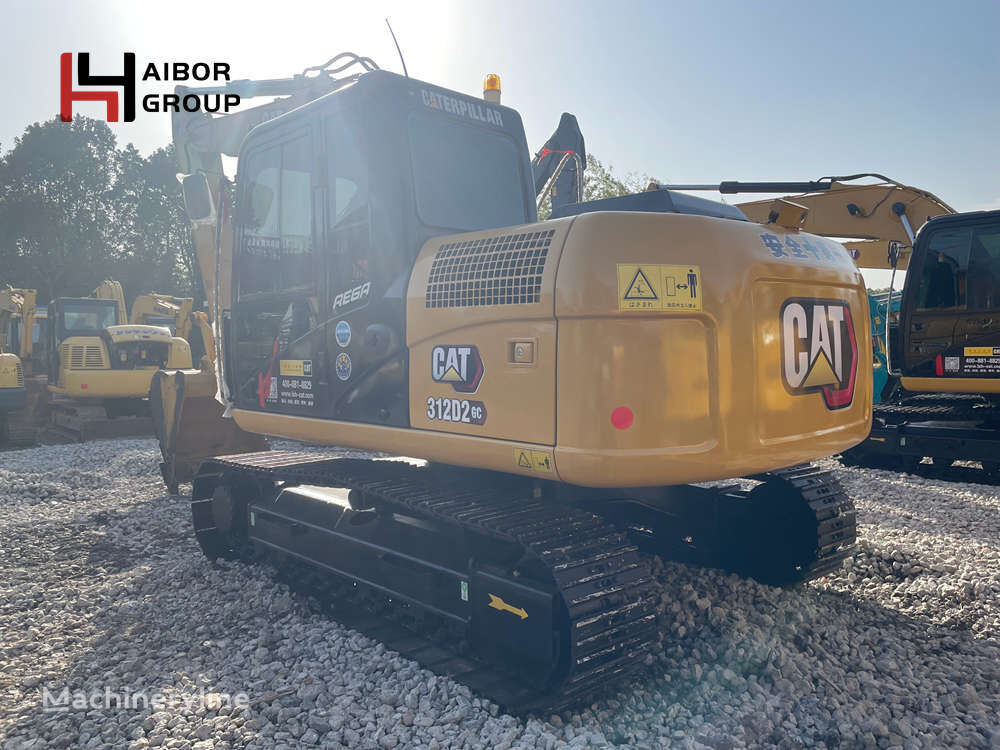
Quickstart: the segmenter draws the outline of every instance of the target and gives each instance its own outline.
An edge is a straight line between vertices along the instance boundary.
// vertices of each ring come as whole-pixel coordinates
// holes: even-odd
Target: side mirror
[[[215,221],[215,209],[210,188],[206,176],[201,173],[185,175],[181,180],[183,198],[187,214],[193,222]]]

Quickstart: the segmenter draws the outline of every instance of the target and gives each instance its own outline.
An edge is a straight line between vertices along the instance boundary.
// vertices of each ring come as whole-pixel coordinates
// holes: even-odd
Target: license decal
[[[481,401],[452,398],[428,397],[426,401],[426,414],[428,419],[432,421],[443,421],[461,424],[478,425],[485,424],[487,416],[486,406]]]
[[[845,408],[853,402],[858,366],[858,349],[850,307],[842,300],[795,298],[784,301],[779,315],[781,331],[781,372],[786,390],[793,395],[821,393],[826,407],[831,410]]]

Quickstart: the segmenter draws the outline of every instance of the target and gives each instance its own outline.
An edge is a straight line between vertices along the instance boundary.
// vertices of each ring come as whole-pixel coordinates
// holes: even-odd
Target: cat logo
[[[431,374],[434,382],[450,384],[454,390],[460,393],[476,393],[485,371],[483,362],[476,346],[435,346],[432,351],[431,362]]]
[[[833,410],[844,408],[852,404],[858,367],[858,349],[850,306],[841,300],[810,299],[798,298],[784,301],[780,315],[782,338],[782,376],[786,389],[793,395],[821,392],[826,408]]]

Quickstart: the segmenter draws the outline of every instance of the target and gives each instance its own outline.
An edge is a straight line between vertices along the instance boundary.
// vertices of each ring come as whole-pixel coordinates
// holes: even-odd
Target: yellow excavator
[[[50,405],[52,428],[66,437],[77,440],[152,434],[147,398],[152,377],[161,367],[191,367],[190,347],[185,340],[175,336],[165,327],[127,323],[124,294],[119,282],[106,280],[87,298],[57,298],[48,305],[49,326],[48,355],[49,390],[55,395]]]
[[[6,391],[8,404],[7,438],[11,443],[29,444],[35,442],[38,431],[48,420],[49,393],[47,389],[45,348],[47,332],[47,311],[45,307],[37,305],[37,290],[8,287],[0,290],[0,352],[6,352],[7,371],[20,367],[20,377],[16,379],[23,387],[23,397],[15,391]],[[11,400],[24,404],[15,410],[8,405]]]
[[[168,327],[172,335],[183,339],[189,343],[192,363],[201,363],[202,357],[207,357],[210,368],[215,360],[214,338],[207,313],[194,309],[194,299],[189,297],[185,298],[154,292],[135,297],[130,310],[129,320],[131,324]]]
[[[193,474],[191,506],[195,536],[210,559],[264,555],[297,571],[296,580],[333,601],[338,617],[441,673],[450,674],[514,711],[578,703],[633,673],[659,638],[649,554],[719,567],[774,583],[792,583],[832,573],[855,542],[855,510],[833,474],[807,464],[864,440],[871,424],[871,348],[865,286],[845,247],[778,216],[767,224],[749,221],[737,208],[664,190],[562,207],[563,217],[538,222],[530,156],[518,111],[499,104],[499,80],[490,76],[485,100],[378,69],[370,59],[346,53],[292,78],[177,91],[286,97],[231,116],[175,113],[172,126],[185,197],[215,323],[219,409],[246,433],[409,456],[423,462],[338,458],[336,453],[289,450],[205,456]],[[161,423],[189,458],[212,443],[210,424],[185,425],[188,372],[159,375]],[[222,173],[221,155],[239,157],[235,186]],[[747,483],[688,484],[751,476]]]
[[[19,296],[12,289],[0,289],[0,446],[13,442],[33,442],[28,433],[29,424],[26,419],[27,399],[23,364],[17,353],[9,351],[10,343],[9,339],[10,323],[14,314],[20,312]]]
[[[859,267],[894,271],[885,303],[870,303],[879,321],[873,326],[877,395],[872,430],[867,440],[842,454],[846,463],[912,470],[948,467],[957,461],[978,462],[987,480],[1000,481],[1000,327],[996,322],[1000,313],[1000,211],[959,213],[932,193],[873,173],[801,183],[739,183],[675,186],[684,189],[712,189],[726,193],[799,191],[780,202],[809,209],[802,222],[803,229],[827,236],[864,239],[845,242]],[[773,211],[774,200],[736,204],[749,217],[761,222]],[[894,291],[895,271],[907,271],[901,292]],[[854,180],[875,177],[875,184],[850,184]]]

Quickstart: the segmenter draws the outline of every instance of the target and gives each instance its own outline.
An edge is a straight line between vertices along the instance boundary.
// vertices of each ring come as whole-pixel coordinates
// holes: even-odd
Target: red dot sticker
[[[611,414],[611,422],[614,427],[621,430],[631,427],[634,421],[634,415],[631,409],[625,406],[621,406],[614,409]]]

